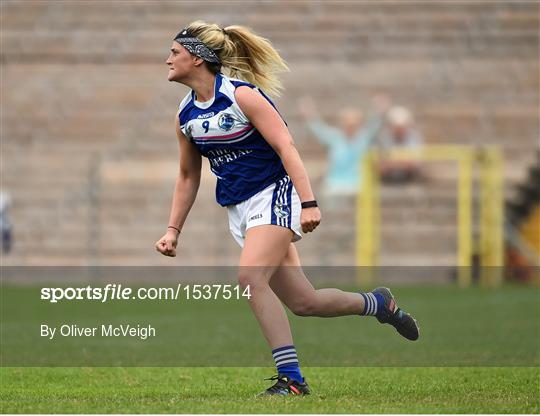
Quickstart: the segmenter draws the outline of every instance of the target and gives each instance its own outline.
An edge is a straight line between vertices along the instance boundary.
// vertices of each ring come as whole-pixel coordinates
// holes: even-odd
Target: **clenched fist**
[[[176,255],[176,249],[178,241],[179,232],[173,229],[169,229],[165,235],[160,239],[156,242],[155,247],[157,251],[166,256],[175,257]]]
[[[321,218],[321,213],[318,207],[312,207],[308,208],[303,208],[301,212],[301,220],[300,218],[302,231],[305,233],[314,231],[316,227],[320,224]]]

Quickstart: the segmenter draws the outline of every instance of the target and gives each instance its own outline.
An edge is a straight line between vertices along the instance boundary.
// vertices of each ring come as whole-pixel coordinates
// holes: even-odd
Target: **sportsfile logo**
[[[41,289],[40,295],[40,299],[54,303],[61,301],[71,301],[88,300],[104,302],[111,301],[144,300],[215,300],[219,299],[230,300],[238,300],[242,298],[251,299],[250,285],[242,289],[239,285],[223,284],[183,284],[179,283],[176,287],[141,287],[134,289],[130,287],[126,287],[121,284],[108,284],[103,287],[93,287],[89,285],[85,287],[45,287]]]
[[[110,300],[124,300],[135,299],[132,288],[128,287],[124,287],[120,284],[108,284],[104,287],[93,287],[89,285],[85,287],[46,287],[41,289],[41,299],[50,301],[50,303],[56,303],[61,300],[97,300],[103,302]],[[137,296],[144,296],[150,294],[150,299],[158,297],[168,298],[168,296],[176,296],[173,288],[140,288]],[[140,290],[145,289],[146,292]]]

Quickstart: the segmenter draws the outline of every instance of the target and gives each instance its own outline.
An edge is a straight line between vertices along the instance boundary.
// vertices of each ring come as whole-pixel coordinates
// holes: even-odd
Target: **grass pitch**
[[[254,398],[256,394],[269,384],[262,379],[272,373],[271,368],[213,368],[2,368],[2,413],[9,413],[538,413],[540,409],[540,374],[537,368],[315,368],[305,368],[304,372],[313,390],[313,395],[302,397]]]
[[[373,318],[350,317],[331,319],[290,317],[304,373],[313,391],[310,397],[255,398],[256,394],[271,384],[263,379],[274,374],[271,359],[258,328],[246,304],[242,302],[222,304],[211,302],[176,305],[152,303],[119,303],[107,305],[66,304],[70,314],[60,307],[44,305],[30,288],[2,288],[2,328],[1,413],[540,413],[540,290],[528,287],[507,287],[494,291],[480,289],[460,290],[450,287],[421,287],[415,288],[392,288],[399,302],[419,319],[422,337],[416,344],[403,340],[388,326],[381,327]],[[86,318],[98,321],[117,315],[124,319],[133,315],[138,320],[151,316],[155,324],[171,336],[162,343],[175,348],[167,349],[159,343],[111,341],[109,350],[113,359],[118,350],[130,351],[143,346],[133,357],[139,359],[150,354],[171,353],[171,360],[187,363],[198,358],[200,367],[161,362],[160,367],[65,367],[32,367],[40,355],[48,353],[45,341],[33,338],[34,328],[40,321],[54,318],[56,313],[65,321],[83,322]],[[105,339],[91,339],[90,344],[66,343],[64,352],[74,359],[82,346],[88,350],[103,344]],[[253,366],[232,367],[229,363],[250,354]],[[13,366],[18,356],[23,356],[30,361]],[[174,356],[174,350],[186,350],[186,355]],[[173,328],[182,329],[177,335]]]

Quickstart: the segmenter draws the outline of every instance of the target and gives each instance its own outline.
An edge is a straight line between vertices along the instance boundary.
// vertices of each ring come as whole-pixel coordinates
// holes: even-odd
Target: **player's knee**
[[[237,277],[237,281],[240,287],[244,290],[248,285],[252,289],[256,289],[264,285],[268,286],[268,280],[265,275],[263,270],[259,270],[259,268],[242,268],[239,272]]]

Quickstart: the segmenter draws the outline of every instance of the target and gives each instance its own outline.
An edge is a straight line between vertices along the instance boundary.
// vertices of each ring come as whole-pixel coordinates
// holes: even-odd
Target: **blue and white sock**
[[[369,292],[364,293],[360,292],[360,294],[364,300],[364,310],[359,315],[373,316],[377,315],[381,310],[384,305],[385,300],[382,294]]]
[[[288,376],[290,378],[299,382],[303,382],[303,378],[299,367],[299,363],[296,350],[294,345],[289,345],[281,347],[272,350],[272,355],[275,361],[276,366],[278,373]]]

